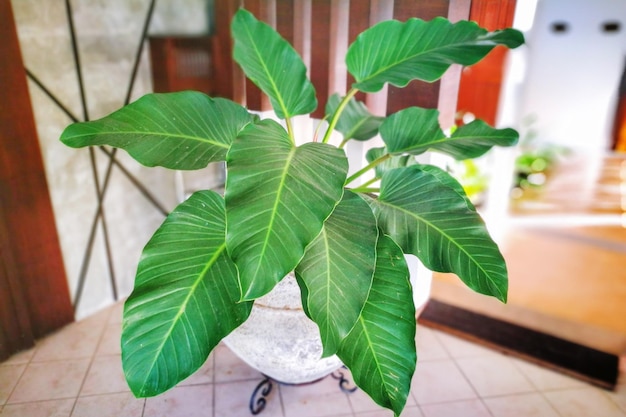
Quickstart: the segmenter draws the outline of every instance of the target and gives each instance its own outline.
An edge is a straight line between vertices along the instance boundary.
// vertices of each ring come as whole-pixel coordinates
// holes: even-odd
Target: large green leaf
[[[304,257],[295,270],[298,277],[306,284],[306,306],[308,314],[318,324],[324,349],[323,356],[327,357],[335,353],[341,341],[350,331],[358,318],[369,293],[376,262],[376,246],[378,231],[375,218],[369,205],[358,195],[346,189],[341,201],[324,224],[322,231],[307,248]]]
[[[510,128],[500,129],[496,129],[490,126],[481,120],[477,119],[470,123],[460,127],[454,131],[448,140],[445,140],[433,147],[434,150],[448,154],[458,160],[469,159],[479,157],[488,151],[494,146],[512,146],[518,143],[519,136],[518,132]]]
[[[378,254],[375,273],[369,297],[355,326],[348,336],[343,341],[337,354],[346,366],[350,369],[356,384],[381,406],[392,409],[397,417],[404,407],[409,393],[412,376],[415,370],[416,358],[415,335],[416,331],[415,310],[407,266],[401,249],[387,236],[381,235],[377,247]]]
[[[441,129],[438,120],[439,114],[438,110],[415,107],[409,107],[389,116],[380,127],[380,133],[390,153],[395,154],[408,153],[416,156],[429,150],[433,150],[448,154],[458,160],[474,158],[482,155],[496,145],[501,146],[511,146],[517,143],[518,135],[514,129],[494,129],[481,120],[476,120],[455,130],[450,137],[446,136]]]
[[[241,9],[235,14],[231,27],[234,44],[233,58],[241,66],[247,77],[251,80],[269,97],[274,110],[279,117],[284,119],[296,115],[307,114],[313,111],[317,106],[314,87],[307,77],[304,63],[292,46],[273,29],[265,23],[258,20],[248,11]]]
[[[361,141],[367,140],[373,137],[378,133],[378,129],[384,118],[372,115],[363,103],[353,98],[351,98],[341,114],[335,129],[342,133],[345,140],[353,139]],[[337,94],[333,94],[328,101],[325,110],[326,115],[330,119],[334,115],[338,108],[342,98]]]
[[[377,217],[379,226],[401,246],[405,253],[411,253],[417,256],[428,269],[440,272],[452,272],[459,276],[470,288],[480,293],[494,296],[501,300],[506,301],[508,282],[505,262],[496,244],[491,238],[481,218],[464,194],[458,182],[445,172],[436,167],[423,165],[415,165],[397,169],[386,172],[381,181],[380,198],[369,200]]]
[[[439,115],[439,111],[435,109],[428,109],[416,107],[410,107],[391,115],[384,121],[380,127],[380,133],[383,140],[389,153],[394,154],[410,153],[416,155],[425,152],[446,137],[441,128],[438,119]]]
[[[241,106],[229,100],[218,98],[213,99],[202,93],[190,91],[161,94],[149,94],[113,113],[99,120],[73,124],[67,127],[61,136],[61,142],[74,148],[98,145],[108,145],[124,149],[139,162],[147,166],[160,166],[173,169],[186,170],[205,168],[209,162],[223,161],[232,141],[244,126],[256,119]]]
[[[419,164],[413,155],[395,155],[376,166],[375,169],[376,177],[381,178],[384,173],[389,170],[417,164]],[[366,160],[370,163],[382,157],[388,153],[386,147],[370,148],[366,154]]]
[[[222,197],[212,191],[202,191],[194,194],[170,214],[145,247],[138,268],[134,291],[125,303],[122,336],[122,362],[127,381],[134,394],[139,397],[158,395],[193,373],[205,362],[210,352],[220,341],[247,318],[251,309],[251,303],[239,303],[240,292],[238,284],[236,267],[226,254],[224,204]]]
[[[360,34],[348,50],[346,60],[348,71],[355,77],[356,83],[352,86],[366,92],[378,92],[386,82],[399,87],[405,87],[411,80],[416,79],[432,82],[440,78],[451,64],[474,65],[496,46],[501,44],[513,49],[524,42],[522,33],[513,29],[505,29],[500,31],[488,32],[473,22],[461,21],[453,24],[444,18],[439,17],[429,21],[413,18],[403,22],[393,20],[381,22]]]
[[[239,269],[243,299],[250,300],[264,295],[290,271],[294,269],[302,257],[306,247],[320,232],[323,224],[343,195],[343,186],[347,176],[348,163],[343,151],[327,144],[317,143],[307,143],[299,147],[294,146],[283,127],[271,120],[264,120],[256,124],[249,124],[234,142],[227,156],[228,173],[225,194],[227,214],[227,243],[229,252]]]

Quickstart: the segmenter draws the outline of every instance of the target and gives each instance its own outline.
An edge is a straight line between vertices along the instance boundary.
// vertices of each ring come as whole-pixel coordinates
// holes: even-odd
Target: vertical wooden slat
[[[246,79],[245,87],[246,105],[248,109],[258,111],[264,111],[271,110],[271,106],[268,98],[255,84],[248,79]],[[275,11],[271,9],[272,0],[244,0],[244,7],[258,19],[271,25],[271,23],[274,19],[273,15]]]
[[[458,65],[452,65],[443,76],[440,81],[438,108],[440,112],[439,121],[443,129],[447,129],[456,124],[457,103],[458,101],[462,66]],[[465,20],[469,19],[470,11],[472,0],[450,0],[450,5],[448,15],[448,19],[454,23],[460,20]]]
[[[350,2],[349,17],[348,44],[351,44],[359,34],[370,26],[371,12],[371,0],[351,0]],[[354,77],[350,74],[348,74],[347,83],[347,87],[349,90],[354,82]],[[360,101],[365,101],[366,97],[365,93],[360,92],[354,97]]]
[[[430,83],[418,81],[413,81],[407,87],[400,89],[392,86],[388,87],[387,114],[396,112],[403,108],[410,106],[418,106],[428,108],[437,108],[439,96],[440,82]],[[437,16],[442,16],[447,17],[449,8],[449,0],[434,0],[428,1],[402,0],[395,0],[394,5],[394,18],[399,20],[404,21],[411,17],[417,17],[426,20],[430,20]]]
[[[287,40],[290,44],[294,45],[295,35],[294,37],[295,26],[294,28],[295,9],[294,0],[276,0],[276,29],[281,36]]]
[[[244,81],[244,75],[241,69],[232,59],[232,50],[233,44],[230,29],[230,23],[235,12],[242,5],[241,0],[218,0],[214,2],[215,24],[215,31],[212,44],[212,57],[215,83],[214,81],[214,87],[215,95],[222,97],[229,98],[239,103],[243,103],[245,94]]]
[[[498,46],[493,50],[479,63],[471,67],[465,68],[461,76],[458,107],[459,111],[468,111],[493,126],[496,121],[501,85],[504,72],[504,64],[507,52],[506,47]],[[516,0],[473,0],[471,6],[470,19],[491,31],[510,27],[513,22]]]
[[[313,112],[312,116],[316,118],[324,118],[324,106],[328,99],[329,89],[329,81],[331,38],[331,29],[330,25],[331,13],[331,0],[315,0],[312,2],[311,23],[311,80],[315,87],[317,95],[318,105],[317,109]]]
[[[19,282],[26,301],[34,336],[40,337],[74,320],[62,256],[44,170],[17,34],[10,1],[0,1],[0,54],[3,62],[0,66],[0,150],[0,190],[2,190],[3,220],[15,260],[15,277]]]

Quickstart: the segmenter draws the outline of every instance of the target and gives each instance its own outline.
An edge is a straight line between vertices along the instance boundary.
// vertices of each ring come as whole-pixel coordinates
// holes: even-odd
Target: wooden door
[[[461,77],[457,110],[461,112],[471,112],[477,117],[494,126],[496,120],[499,101],[500,90],[504,69],[504,65],[507,49],[502,46],[497,46],[480,63],[464,69]],[[480,25],[491,31],[501,29],[512,26],[516,4],[516,0],[472,0],[470,12],[470,20],[475,21]]]
[[[34,339],[42,336],[73,320],[73,312],[49,194],[23,65],[10,1],[0,1],[0,101],[0,326],[0,360],[16,351],[32,345]]]

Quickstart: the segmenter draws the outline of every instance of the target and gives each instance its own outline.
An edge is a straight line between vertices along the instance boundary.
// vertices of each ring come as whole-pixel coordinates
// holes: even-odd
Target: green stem
[[[288,135],[293,143],[295,144],[295,139],[292,126],[291,119],[287,117],[285,120],[286,122],[286,124]]]
[[[347,179],[345,185],[349,184],[368,171],[391,157],[391,154],[385,154],[372,162],[365,167],[358,171]]]
[[[370,185],[381,179],[377,177],[375,177],[371,179],[360,185],[362,186],[359,187],[365,187]]]
[[[327,143],[329,140],[332,133],[333,132],[341,114],[346,106],[354,95],[360,90],[352,88],[348,93],[342,100],[339,105],[329,124],[329,126],[321,143]]]
[[[380,188],[370,188],[361,186],[350,190],[353,192],[362,193],[366,194],[371,193],[376,193],[380,192]]]

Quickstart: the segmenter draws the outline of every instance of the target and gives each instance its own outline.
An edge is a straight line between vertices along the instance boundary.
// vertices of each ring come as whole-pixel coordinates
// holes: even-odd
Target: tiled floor
[[[183,383],[161,396],[148,399],[135,399],[129,392],[122,375],[119,344],[121,313],[121,303],[87,319],[73,324],[38,343],[34,349],[16,355],[0,365],[0,415],[4,417],[196,417],[249,416],[248,402],[253,389],[262,379],[261,375],[244,364],[225,347],[220,345],[212,354],[204,367]],[[555,416],[626,417],[626,372],[622,372],[617,392],[609,392],[589,386],[581,382],[424,327],[419,327],[417,340],[419,360],[411,394],[402,417]],[[340,391],[336,380],[327,378],[320,382],[304,386],[280,386],[269,395],[267,407],[259,416],[272,417],[375,417],[392,416],[390,412],[382,410],[360,391],[348,395]]]

